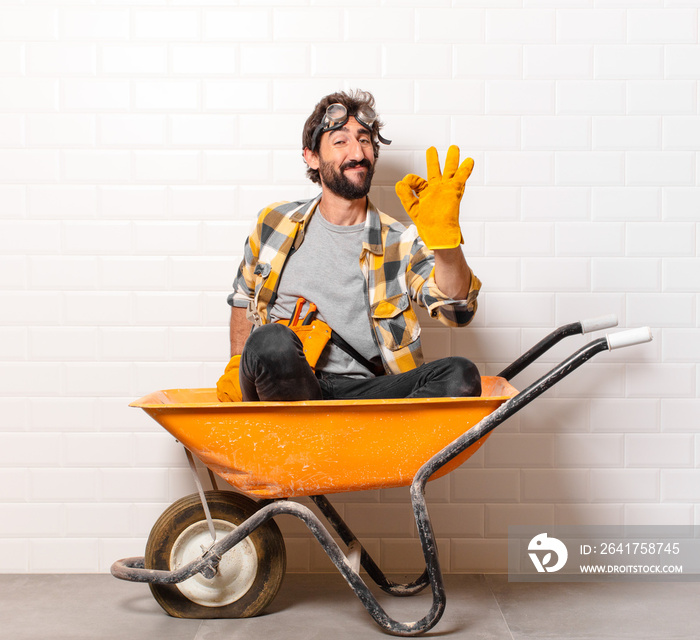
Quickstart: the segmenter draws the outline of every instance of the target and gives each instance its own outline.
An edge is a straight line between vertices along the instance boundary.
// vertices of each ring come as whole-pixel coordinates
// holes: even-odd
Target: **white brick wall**
[[[383,150],[373,192],[375,201],[390,214],[402,215],[392,184],[407,172],[424,172],[424,147],[454,143],[477,159],[460,214],[470,261],[484,283],[479,314],[469,329],[453,331],[426,319],[423,339],[430,359],[455,354],[472,357],[484,373],[496,373],[555,326],[588,316],[616,313],[622,326],[652,325],[654,344],[599,356],[512,419],[465,466],[428,487],[445,571],[504,571],[508,524],[698,524],[700,445],[700,234],[699,2],[616,0],[366,0],[350,3],[295,0],[263,2],[74,2],[11,0],[0,8],[0,572],[105,572],[116,557],[142,554],[149,528],[169,502],[192,490],[183,456],[168,434],[127,402],[158,388],[212,386],[227,359],[228,292],[247,231],[258,209],[271,201],[311,196],[299,150],[300,127],[318,98],[338,88],[364,87],[374,92],[392,146]],[[418,571],[422,562],[405,489],[337,495],[338,508],[388,571]],[[301,525],[284,521],[292,571],[328,571],[331,566]],[[584,341],[573,338],[515,381],[522,387]]]

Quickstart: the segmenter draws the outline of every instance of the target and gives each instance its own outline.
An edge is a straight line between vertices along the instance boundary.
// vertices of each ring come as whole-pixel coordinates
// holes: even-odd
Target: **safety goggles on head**
[[[315,129],[312,137],[311,146],[311,150],[314,151],[318,141],[323,133],[341,128],[348,120],[351,115],[354,116],[358,123],[372,133],[372,127],[377,119],[377,115],[374,110],[367,106],[361,107],[357,113],[350,114],[345,105],[339,103],[335,103],[328,106],[320,124]],[[377,136],[380,142],[386,145],[391,144],[391,140],[387,140],[377,132]]]

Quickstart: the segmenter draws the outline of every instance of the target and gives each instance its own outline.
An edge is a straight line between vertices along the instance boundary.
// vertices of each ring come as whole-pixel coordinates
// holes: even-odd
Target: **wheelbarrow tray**
[[[410,485],[416,473],[425,462],[492,412],[517,392],[503,377],[482,377],[482,396],[473,398],[436,398],[369,400],[334,400],[287,402],[254,402],[218,403],[215,389],[173,389],[154,392],[130,404],[144,410],[215,473],[242,492],[258,498],[281,498],[406,486]],[[488,435],[479,440],[434,474],[433,479],[443,476],[461,464],[482,446]]]

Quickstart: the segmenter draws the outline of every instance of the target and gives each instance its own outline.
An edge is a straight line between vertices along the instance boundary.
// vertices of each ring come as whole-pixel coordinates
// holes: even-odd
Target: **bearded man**
[[[418,322],[413,305],[424,306],[433,317],[450,327],[467,326],[475,314],[480,283],[469,267],[460,248],[459,207],[465,184],[474,164],[470,158],[459,164],[459,149],[450,146],[442,173],[435,148],[427,151],[428,180],[409,174],[395,188],[414,225],[407,227],[376,209],[368,197],[381,143],[390,144],[381,134],[373,96],[366,91],[333,93],[321,99],[304,125],[302,143],[308,178],[321,187],[321,193],[311,200],[277,203],[262,209],[244,248],[244,255],[227,302],[231,305],[231,360],[217,387],[220,401],[280,401],[465,396],[480,396],[480,375],[475,365],[466,358],[448,357],[424,364]]]

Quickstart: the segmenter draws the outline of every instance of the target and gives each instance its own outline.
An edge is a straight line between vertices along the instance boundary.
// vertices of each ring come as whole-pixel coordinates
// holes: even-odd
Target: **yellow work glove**
[[[230,360],[225,369],[224,373],[217,382],[217,397],[220,402],[242,402],[242,395],[240,387],[239,375],[240,355],[235,355]]]
[[[454,145],[449,147],[443,173],[441,173],[437,149],[433,146],[426,151],[426,158],[428,181],[414,174],[409,174],[395,185],[396,192],[404,208],[417,227],[419,234],[429,249],[447,249],[459,246],[463,241],[459,225],[459,209],[466,182],[472,171],[474,163],[473,159],[467,158],[459,165],[459,148]]]

